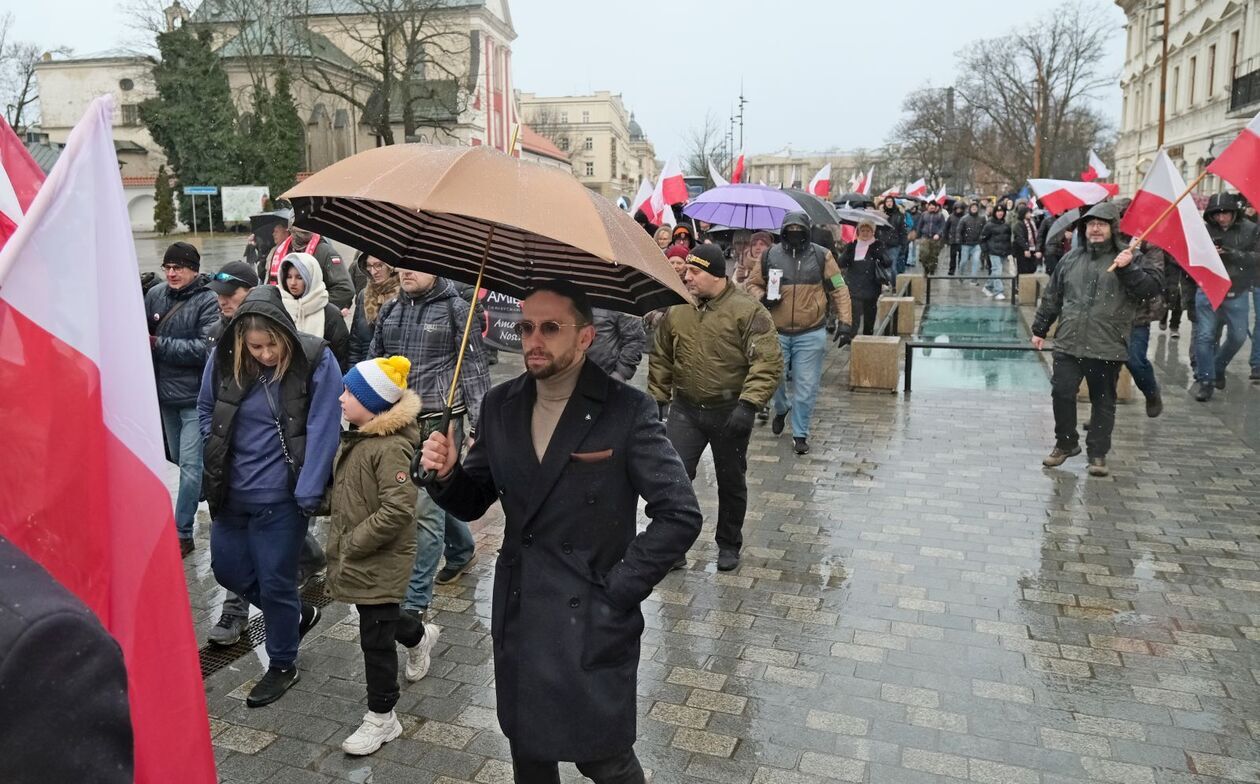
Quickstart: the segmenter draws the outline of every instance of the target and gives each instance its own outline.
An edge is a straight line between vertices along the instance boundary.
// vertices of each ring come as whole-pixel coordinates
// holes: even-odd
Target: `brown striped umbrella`
[[[367,150],[322,170],[283,194],[293,205],[296,225],[334,238],[395,266],[426,272],[522,298],[541,280],[566,279],[585,288],[594,306],[642,315],[661,307],[691,301],[686,291],[654,241],[637,223],[605,198],[586,189],[567,171],[523,161],[485,147],[452,147],[406,143]],[[478,281],[484,258],[484,277]]]

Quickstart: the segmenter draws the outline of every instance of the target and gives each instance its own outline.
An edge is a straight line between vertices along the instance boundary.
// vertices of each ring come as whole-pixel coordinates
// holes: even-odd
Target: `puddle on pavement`
[[[1049,380],[1044,366],[1035,352],[974,349],[939,349],[915,349],[913,364],[913,389],[964,389],[1006,391],[1049,391]],[[969,343],[1028,345],[1029,335],[1016,308],[1008,304],[970,305],[939,304],[935,302],[925,309],[917,337],[921,340],[952,344]]]

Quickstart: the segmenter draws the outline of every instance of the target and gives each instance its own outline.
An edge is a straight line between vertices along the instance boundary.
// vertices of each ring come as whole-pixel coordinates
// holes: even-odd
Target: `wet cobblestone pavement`
[[[1048,394],[1032,392],[916,392],[910,397],[848,393],[843,360],[830,362],[808,457],[794,457],[790,440],[757,428],[750,451],[750,504],[740,569],[719,575],[711,523],[690,554],[688,570],[671,573],[644,606],[647,621],[639,686],[639,755],[656,782],[713,781],[728,784],[810,784],[825,781],[913,783],[968,781],[983,784],[1195,784],[1260,780],[1260,588],[1256,423],[1260,388],[1247,385],[1245,363],[1236,360],[1228,388],[1204,406],[1185,396],[1188,329],[1179,343],[1156,331],[1151,341],[1167,403],[1163,417],[1148,421],[1139,403],[1120,406],[1109,479],[1087,478],[1083,457],[1052,471],[1039,466],[1053,439]],[[489,637],[490,584],[502,519],[493,514],[475,524],[481,563],[457,584],[437,588],[432,619],[444,629],[427,678],[405,686],[398,707],[406,732],[371,758],[348,758],[337,747],[366,711],[356,622],[334,604],[301,648],[302,680],[284,699],[264,709],[246,709],[243,696],[262,669],[261,652],[215,674],[206,683],[220,777],[224,782],[509,782],[508,748],[496,725]],[[206,521],[187,569],[200,640],[216,618],[221,591],[210,576]],[[702,469],[699,493],[708,518],[716,501],[710,466]],[[516,373],[517,358],[505,355],[497,380]],[[572,766],[561,766],[566,781],[579,778]]]

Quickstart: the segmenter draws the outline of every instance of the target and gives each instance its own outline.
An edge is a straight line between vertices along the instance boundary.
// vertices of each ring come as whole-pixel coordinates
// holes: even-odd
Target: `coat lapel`
[[[607,392],[608,377],[594,362],[586,361],[580,374],[578,382],[558,422],[541,464],[534,477],[522,525],[528,527],[568,465],[572,454],[583,441],[600,415]],[[533,456],[532,435],[529,431],[532,416],[533,394],[530,394],[529,406],[516,417],[525,424],[525,435],[521,445]]]

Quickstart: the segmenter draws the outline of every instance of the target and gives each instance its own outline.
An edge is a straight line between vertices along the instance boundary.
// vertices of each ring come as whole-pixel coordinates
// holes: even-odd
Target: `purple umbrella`
[[[786,213],[802,209],[797,202],[780,190],[765,186],[749,184],[735,184],[716,187],[703,193],[683,209],[683,213],[693,219],[735,228],[758,230],[778,230]]]

